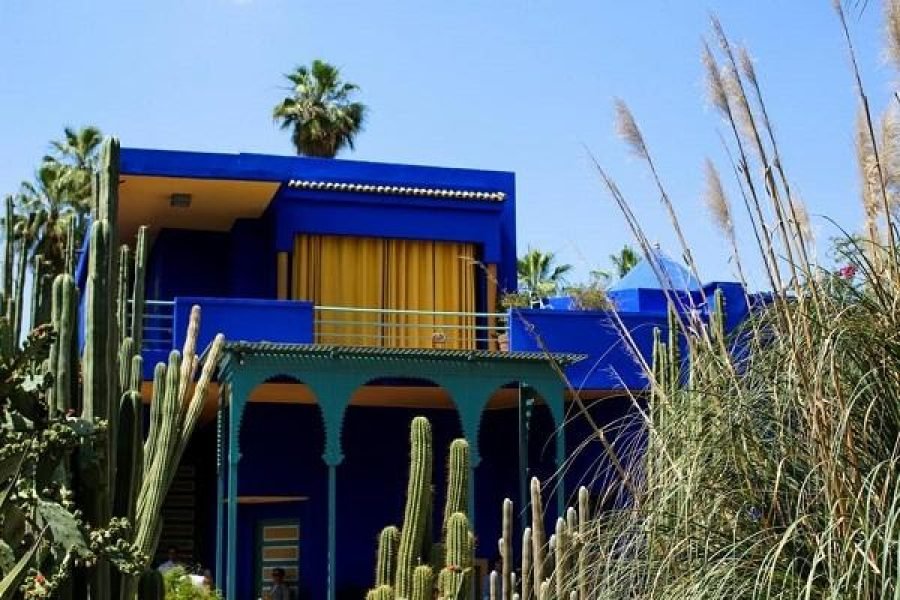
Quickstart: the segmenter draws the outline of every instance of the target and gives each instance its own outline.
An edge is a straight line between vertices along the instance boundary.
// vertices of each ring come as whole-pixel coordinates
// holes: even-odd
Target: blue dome
[[[665,282],[661,282],[656,271],[646,257],[641,259],[626,275],[610,287],[609,291],[613,292],[636,289],[665,289],[671,285],[672,289],[679,291],[699,291],[702,285],[690,272],[686,267],[670,258],[659,249],[653,249],[653,254],[658,267],[664,274]]]

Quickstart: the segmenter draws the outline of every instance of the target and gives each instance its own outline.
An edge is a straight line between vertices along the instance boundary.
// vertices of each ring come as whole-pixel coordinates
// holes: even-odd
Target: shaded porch
[[[220,584],[224,580],[227,597],[237,597],[237,547],[248,540],[238,540],[239,468],[241,456],[241,429],[247,404],[255,388],[268,381],[286,378],[303,383],[315,397],[324,430],[324,449],[322,457],[327,473],[327,598],[335,598],[336,578],[337,477],[346,449],[341,439],[347,409],[355,392],[370,382],[394,379],[428,379],[447,392],[457,412],[463,436],[470,442],[471,454],[470,497],[475,497],[477,468],[481,460],[479,437],[483,414],[492,395],[512,382],[527,385],[543,398],[557,431],[555,438],[555,461],[558,467],[565,461],[564,414],[564,386],[555,369],[579,361],[581,356],[534,353],[326,346],[321,345],[232,342],[226,344],[220,370],[221,394],[217,424],[217,510],[216,577]],[[557,508],[562,509],[565,492],[561,485],[556,490]],[[400,457],[401,463],[405,471],[405,457]]]

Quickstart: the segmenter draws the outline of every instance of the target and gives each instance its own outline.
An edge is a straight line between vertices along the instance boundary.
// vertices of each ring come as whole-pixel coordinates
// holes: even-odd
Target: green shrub
[[[205,587],[196,585],[192,580],[189,574],[181,567],[176,567],[166,572],[164,576],[165,588],[165,596],[166,600],[221,600],[222,596],[219,590],[214,589],[210,590]]]

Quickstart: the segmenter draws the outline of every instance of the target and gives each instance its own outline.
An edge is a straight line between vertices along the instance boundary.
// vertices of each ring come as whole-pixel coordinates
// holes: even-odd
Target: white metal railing
[[[412,310],[331,306],[314,306],[314,339],[316,343],[340,345],[412,348],[485,349],[501,349],[501,336],[509,332],[505,313]],[[144,302],[143,333],[143,348],[147,350],[168,350],[173,347],[174,333],[174,301],[160,300],[148,300]]]
[[[144,300],[143,329],[143,350],[162,350],[167,351],[173,348],[174,336],[174,301],[156,300]],[[131,315],[129,309],[129,321]]]
[[[499,337],[507,332],[506,315],[501,313],[415,310],[330,306],[315,306],[315,338],[318,343],[348,345],[417,348],[496,349]]]

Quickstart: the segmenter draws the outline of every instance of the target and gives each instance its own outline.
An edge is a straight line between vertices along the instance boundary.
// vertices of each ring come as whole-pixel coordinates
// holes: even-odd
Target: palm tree
[[[551,252],[544,252],[538,249],[529,249],[525,256],[517,260],[517,269],[519,285],[534,298],[544,298],[556,294],[565,280],[564,276],[573,268],[571,264],[555,264],[555,254]]]
[[[76,130],[70,127],[64,127],[64,139],[51,141],[51,154],[44,157],[44,162],[59,165],[67,171],[64,178],[65,184],[70,188],[67,194],[70,204],[82,215],[90,209],[91,185],[92,174],[96,167],[99,150],[103,138],[101,130],[94,126],[86,126]]]
[[[45,160],[53,160],[82,170],[89,171],[95,168],[99,150],[102,140],[102,132],[95,126],[85,126],[78,130],[68,127],[64,127],[64,139],[51,141],[53,152],[51,156],[45,157]]]
[[[291,94],[276,105],[273,111],[273,117],[282,129],[292,129],[292,141],[299,155],[333,158],[345,147],[354,148],[354,138],[362,129],[367,109],[363,103],[351,101],[359,86],[341,80],[339,69],[317,58],[309,67],[301,66],[285,76],[291,83]]]
[[[610,255],[610,259],[615,268],[618,278],[622,278],[633,268],[640,262],[640,257],[633,247],[627,244],[617,253]]]
[[[54,161],[44,161],[37,171],[34,182],[23,182],[19,193],[15,198],[17,212],[25,217],[19,219],[19,234],[24,243],[24,248],[31,258],[40,254],[50,267],[52,273],[58,273],[64,271],[69,222],[74,221],[75,245],[79,244],[84,228],[83,198],[77,195],[80,176],[84,172]]]

